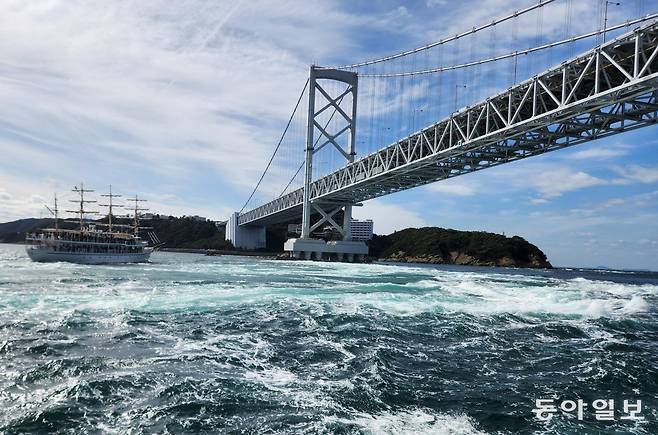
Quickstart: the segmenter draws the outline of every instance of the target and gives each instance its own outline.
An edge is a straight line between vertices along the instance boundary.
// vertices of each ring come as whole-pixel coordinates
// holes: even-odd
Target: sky
[[[199,215],[219,220],[240,209],[269,159],[308,73],[309,65],[350,63],[415,47],[472,27],[533,3],[529,0],[427,1],[277,1],[123,0],[113,2],[72,0],[3,0],[0,9],[0,222],[47,215],[43,206],[56,191],[64,202],[72,197],[68,190],[82,182],[101,193],[111,184],[115,192],[146,197],[153,213]],[[649,127],[372,200],[355,209],[355,217],[375,219],[375,232],[383,234],[407,227],[432,226],[520,235],[541,248],[555,266],[596,266],[658,270],[658,127]],[[595,1],[575,3],[579,18],[594,14]],[[547,13],[542,30],[548,39],[554,37],[553,17]],[[649,2],[635,1],[638,11],[652,12]],[[610,21],[614,22],[616,12],[611,10]]]

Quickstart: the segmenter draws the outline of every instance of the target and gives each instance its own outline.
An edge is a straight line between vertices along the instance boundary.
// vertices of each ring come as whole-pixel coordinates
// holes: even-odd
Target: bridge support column
[[[234,212],[230,217],[226,225],[225,240],[231,241],[235,248],[245,249],[249,250],[262,249],[266,248],[266,228],[263,226],[240,226],[238,222],[239,212]]]
[[[352,203],[348,201],[337,203],[326,203],[313,199],[312,182],[313,159],[315,154],[326,146],[335,148],[346,160],[348,164],[352,163],[356,154],[355,139],[358,75],[352,72],[311,66],[309,80],[308,120],[305,154],[305,170],[301,237],[297,239],[289,239],[284,246],[285,250],[291,252],[294,258],[316,259],[333,259],[353,261],[355,257],[364,259],[368,252],[368,246],[363,242],[354,242],[351,235]],[[326,242],[323,240],[311,238],[312,231],[321,230],[323,225],[327,225],[340,232],[343,240]],[[332,127],[339,129],[334,133],[327,131],[330,122],[324,122],[321,117],[326,115],[326,109],[334,110],[341,125]],[[344,83],[346,87],[337,95],[333,95],[322,86],[319,80],[327,80]],[[337,223],[334,217],[341,209],[343,212],[342,226]],[[348,101],[351,96],[351,105],[341,109],[341,103]],[[314,224],[311,222],[313,214],[321,216]],[[321,108],[316,111],[316,97],[318,95]]]
[[[301,238],[309,238],[312,232],[311,217],[313,206],[311,202],[313,196],[312,187],[312,181],[313,159],[315,154],[326,146],[332,146],[346,159],[348,163],[352,163],[356,154],[355,145],[355,137],[357,106],[357,95],[358,75],[353,72],[317,67],[313,65],[310,69],[309,82],[308,118],[305,154],[305,167]],[[334,134],[326,130],[329,123],[323,126],[322,115],[326,109],[333,109],[345,123],[344,127]],[[346,84],[346,89],[337,96],[332,95],[321,85],[320,80],[329,80]],[[346,96],[351,96],[351,110],[344,111],[340,104],[346,100]],[[351,208],[346,207],[345,218],[347,223],[345,227],[349,229],[349,223],[351,219]],[[321,109],[316,111],[316,91],[319,91],[320,100],[324,99],[320,105]],[[348,132],[345,149],[341,142],[344,136]]]
[[[352,217],[352,205],[345,205],[343,211],[344,209],[343,226],[343,241],[351,241],[352,239],[351,225]]]

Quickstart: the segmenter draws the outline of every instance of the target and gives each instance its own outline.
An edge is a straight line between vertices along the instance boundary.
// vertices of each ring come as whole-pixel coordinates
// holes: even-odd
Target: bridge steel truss
[[[305,178],[303,191],[302,214],[302,225],[301,238],[310,238],[311,232],[326,223],[340,232],[344,240],[351,240],[351,228],[352,206],[350,202],[342,204],[329,204],[331,210],[325,210],[327,205],[313,200],[309,193],[312,193],[312,171],[314,155],[328,145],[332,145],[346,160],[348,165],[352,163],[356,154],[355,147],[357,96],[358,77],[357,73],[333,69],[319,68],[311,65],[309,81],[308,126],[305,154]],[[336,131],[328,132],[329,123],[323,126],[319,121],[319,116],[329,108],[334,108],[334,114],[338,112],[342,126]],[[322,85],[320,80],[327,80],[345,83],[346,88],[336,96],[331,95]],[[350,113],[346,113],[341,107],[341,103],[348,94],[351,99],[351,108]],[[316,111],[316,90],[320,93],[326,103],[323,107]],[[348,134],[346,151],[337,140],[342,134]],[[343,225],[338,224],[333,218],[336,213],[343,210]],[[317,222],[311,224],[311,215],[319,213],[321,217]],[[317,130],[318,138],[317,144],[315,139]]]
[[[632,31],[516,85],[478,104],[463,109],[442,120],[374,153],[361,158],[330,174],[311,183],[310,200],[319,203],[355,203],[426,184],[654,124],[658,123],[658,20]],[[302,188],[240,215],[239,225],[276,223],[300,216],[303,194]]]

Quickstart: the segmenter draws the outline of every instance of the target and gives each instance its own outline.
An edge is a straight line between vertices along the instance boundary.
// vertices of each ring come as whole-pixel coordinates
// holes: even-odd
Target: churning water
[[[30,263],[20,246],[0,245],[0,433],[33,433],[57,431],[67,433],[233,432],[246,433],[427,433],[450,434],[521,433],[658,433],[658,274],[630,272],[558,271],[291,262],[235,257],[208,257],[190,254],[155,253],[150,264],[117,266]],[[580,421],[574,413],[557,412],[547,423],[537,420],[532,410],[539,398],[590,402]],[[594,399],[615,399],[615,421],[598,421],[590,405]],[[644,421],[620,419],[624,400],[642,400]]]

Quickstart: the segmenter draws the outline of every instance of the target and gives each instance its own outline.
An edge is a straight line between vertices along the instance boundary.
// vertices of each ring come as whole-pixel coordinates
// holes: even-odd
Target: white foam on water
[[[404,284],[405,287],[409,287],[425,289],[437,289],[440,287],[440,283],[436,280],[432,279],[433,280],[422,280],[417,282],[413,282]]]
[[[258,371],[250,371],[245,373],[245,378],[259,382],[272,389],[279,390],[284,386],[290,385],[298,382],[298,377],[293,373],[291,371],[276,367],[272,367]]]
[[[604,281],[593,281],[581,278],[570,280],[561,280],[552,278],[473,273],[438,272],[435,277],[439,284],[440,289],[433,293],[415,296],[410,294],[403,311],[411,314],[418,307],[421,312],[441,308],[446,311],[462,311],[475,314],[500,313],[548,313],[594,317],[622,316],[651,310],[650,304],[640,295],[655,295],[658,291],[658,286],[621,284]]]
[[[631,300],[626,303],[622,309],[623,312],[628,313],[640,313],[649,311],[650,309],[649,305],[644,298],[638,295],[633,295]]]
[[[588,300],[577,301],[578,312],[583,305],[588,305],[582,313],[585,317],[597,318],[604,317],[609,317],[614,312],[617,307],[613,306],[618,304],[613,301],[598,299]]]
[[[594,280],[590,280],[583,278],[576,278],[563,281],[561,282],[568,287],[583,291],[622,296],[628,296],[641,291],[653,294],[658,294],[658,286],[652,285],[638,285],[617,283],[608,281]]]
[[[658,290],[657,285],[637,285],[590,280],[582,278],[566,279],[533,275],[490,273],[484,270],[449,271],[428,267],[381,264],[347,264],[279,261],[232,257],[207,259],[201,256],[178,257],[172,254],[162,254],[155,263],[130,267],[86,267],[56,263],[43,265],[27,264],[35,267],[29,283],[4,295],[6,304],[0,309],[0,316],[31,318],[42,320],[67,310],[110,312],[114,313],[132,310],[159,312],[192,310],[199,311],[242,305],[282,304],[299,312],[311,309],[314,315],[321,315],[327,312],[356,314],[369,309],[397,316],[409,316],[437,312],[462,312],[484,316],[501,313],[526,314],[553,314],[586,318],[613,317],[631,317],[653,310]],[[0,271],[0,278],[16,282],[16,271]],[[265,319],[274,320],[276,314],[268,307],[262,313]],[[316,326],[313,319],[306,317],[304,323],[309,330]]]
[[[461,414],[454,415],[437,413],[421,409],[406,410],[394,412],[388,411],[377,414],[368,414],[360,413],[349,419],[340,419],[328,416],[325,420],[328,424],[335,421],[345,424],[353,424],[370,434],[413,435],[419,434],[438,435],[482,435],[486,434],[475,427],[472,421],[468,416]]]
[[[437,290],[399,293],[393,292],[350,293],[334,298],[332,308],[336,311],[347,313],[356,313],[368,308],[374,308],[393,315],[411,316],[429,312],[463,312],[480,315],[504,313],[523,314],[547,314],[572,315],[589,318],[608,317],[622,317],[650,310],[650,305],[638,294],[644,290],[639,287],[624,289],[624,296],[608,293],[592,283],[588,282],[575,286],[563,282],[556,286],[519,287],[511,283],[476,281],[464,275],[458,282],[442,282]]]
[[[315,381],[311,380],[302,379],[290,371],[279,367],[271,366],[263,369],[247,371],[243,374],[243,378],[261,385],[268,391],[277,395],[277,401],[289,402],[294,406],[298,408],[311,409],[320,409],[337,411],[341,408],[331,397],[326,394],[326,388],[344,387],[344,382],[336,383],[324,382],[319,385]]]
[[[140,290],[140,284],[131,282],[118,285],[119,297],[111,295],[81,304],[80,309],[136,309],[150,311],[196,309],[211,309],[238,304],[260,304],[278,301],[303,307],[311,305],[328,305],[332,311],[353,314],[372,308],[394,315],[411,316],[428,312],[465,312],[474,314],[519,313],[547,313],[580,316],[590,318],[633,315],[651,309],[642,294],[655,294],[657,286],[640,286],[582,279],[561,280],[513,275],[506,276],[477,273],[442,273],[432,276],[432,271],[424,270],[425,275],[406,283],[368,282],[361,276],[359,282],[345,282],[346,274],[341,270],[341,281],[329,281],[301,287],[265,284],[235,287],[230,284],[182,285],[174,289],[167,287],[146,293]],[[350,265],[353,270],[364,267]],[[386,291],[377,290],[386,286]]]
[[[342,361],[347,362],[355,358],[355,355],[347,350],[343,344],[338,342],[330,341],[326,339],[322,338],[315,338],[314,340],[316,344],[324,345],[340,353],[346,358]]]

